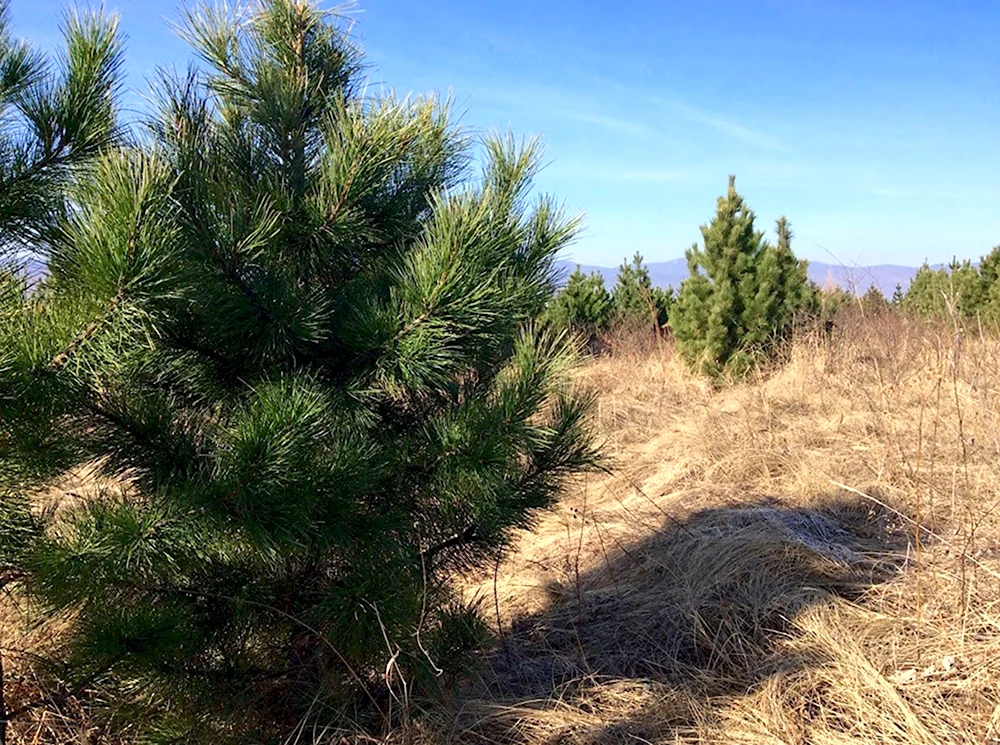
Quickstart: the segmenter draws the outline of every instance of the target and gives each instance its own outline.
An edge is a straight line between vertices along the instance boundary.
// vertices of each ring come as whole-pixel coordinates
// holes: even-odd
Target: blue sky
[[[698,226],[708,220],[731,172],[765,229],[782,213],[791,219],[799,255],[824,262],[920,264],[982,255],[1000,240],[1000,4],[993,0],[717,0],[621,0],[616,3],[569,0],[482,2],[471,0],[365,0],[350,14],[372,64],[371,85],[393,87],[399,92],[451,92],[463,125],[478,132],[498,128],[545,136],[547,165],[537,183],[586,215],[586,230],[571,252],[582,263],[612,265],[639,249],[648,261],[674,260],[699,236]],[[105,0],[106,7],[118,9],[129,38],[130,104],[137,107],[143,79],[157,64],[185,64],[190,53],[168,27],[178,16],[176,0]],[[15,32],[47,47],[57,43],[62,1],[12,0]]]

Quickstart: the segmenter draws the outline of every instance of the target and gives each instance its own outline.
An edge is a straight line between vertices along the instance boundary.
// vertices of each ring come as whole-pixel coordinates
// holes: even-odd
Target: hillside
[[[874,282],[886,296],[891,296],[898,283],[905,289],[917,270],[916,268],[889,264],[860,267],[852,267],[814,262],[809,262],[809,277],[820,286],[838,285],[844,288],[863,292]],[[686,261],[682,258],[665,262],[655,262],[647,264],[654,285],[665,288],[669,286],[677,288],[688,273]],[[607,287],[613,285],[618,271],[617,267],[603,267],[586,265],[581,267],[586,273],[597,272],[603,276]],[[558,262],[562,271],[568,275],[577,265],[570,261]]]

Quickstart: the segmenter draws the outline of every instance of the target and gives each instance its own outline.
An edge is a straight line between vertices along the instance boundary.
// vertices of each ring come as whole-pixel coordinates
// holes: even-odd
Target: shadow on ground
[[[699,510],[681,519],[666,519],[662,529],[635,545],[627,545],[600,566],[568,583],[549,586],[550,606],[545,612],[518,620],[489,659],[477,702],[456,723],[457,741],[557,743],[660,742],[699,738],[708,701],[745,694],[775,676],[816,664],[817,656],[795,644],[794,620],[811,607],[841,600],[860,602],[871,588],[898,575],[908,540],[896,517],[868,502],[830,498],[808,509],[769,499]]]

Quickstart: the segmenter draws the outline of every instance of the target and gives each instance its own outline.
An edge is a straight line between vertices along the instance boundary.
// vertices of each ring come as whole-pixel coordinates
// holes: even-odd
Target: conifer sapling
[[[787,220],[783,217],[777,222],[778,244],[772,246],[755,227],[755,215],[735,189],[735,177],[730,176],[728,194],[719,198],[715,219],[701,229],[704,247],[693,246],[687,253],[690,276],[684,280],[670,316],[670,324],[678,343],[678,351],[696,369],[714,377],[724,373],[743,374],[774,354],[790,333],[797,318],[815,311],[815,294],[808,280],[806,263],[796,258],[791,250],[792,234]]]
[[[73,210],[62,211],[38,249],[49,264],[44,286],[25,293],[22,274],[0,288],[0,459],[13,503],[22,506],[75,465],[96,468],[100,484],[56,514],[4,508],[5,560],[16,564],[21,588],[49,618],[63,618],[65,645],[51,651],[70,691],[100,681],[106,728],[161,742],[266,742],[281,737],[306,718],[326,724],[339,706],[378,699],[388,659],[407,675],[443,668],[454,646],[452,602],[449,573],[494,559],[537,510],[553,504],[564,478],[596,462],[585,425],[589,399],[573,392],[566,376],[578,350],[565,336],[538,331],[533,323],[555,290],[554,260],[578,226],[551,198],[529,194],[539,161],[537,145],[498,135],[486,140],[483,172],[473,177],[471,141],[450,123],[447,105],[437,100],[375,96],[362,85],[362,59],[343,22],[299,0],[267,0],[250,14],[207,7],[188,13],[183,27],[204,68],[161,77],[149,137],[98,157],[84,178],[68,179]]]

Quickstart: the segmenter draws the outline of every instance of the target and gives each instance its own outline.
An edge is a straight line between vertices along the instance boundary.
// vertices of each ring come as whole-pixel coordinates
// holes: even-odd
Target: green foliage
[[[613,311],[613,321],[618,325],[629,328],[652,328],[658,331],[667,324],[673,299],[672,289],[665,290],[653,286],[648,269],[638,251],[630,263],[622,261],[611,296]]]
[[[205,69],[161,78],[149,144],[103,153],[82,178],[69,180],[73,211],[43,210],[34,225],[58,227],[34,245],[48,260],[50,277],[32,293],[17,272],[0,273],[0,461],[17,494],[3,500],[0,527],[25,573],[24,590],[64,625],[69,678],[101,681],[108,727],[153,742],[273,742],[302,722],[327,723],[342,704],[379,698],[389,660],[410,677],[474,643],[483,630],[455,608],[446,580],[451,571],[493,560],[536,511],[552,504],[565,477],[595,464],[586,424],[589,400],[571,392],[567,374],[579,350],[566,336],[533,327],[555,290],[553,262],[578,227],[551,198],[529,194],[540,159],[536,145],[492,136],[477,178],[468,139],[451,125],[447,106],[436,100],[365,97],[359,84],[360,54],[337,20],[298,0],[268,0],[248,17],[209,7],[187,15],[186,32]],[[111,487],[35,524],[22,495],[82,463],[96,465]]]
[[[897,308],[901,307],[904,301],[905,295],[901,284],[897,283],[894,290],[890,303],[892,307]]]
[[[822,312],[826,315],[832,316],[843,310],[857,304],[857,297],[851,292],[838,285],[830,288],[819,290],[819,300]]]
[[[718,200],[717,214],[711,223],[702,227],[704,248],[693,246],[687,253],[690,275],[683,283],[670,319],[680,353],[695,369],[712,376],[728,373],[739,375],[751,369],[759,362],[773,355],[791,332],[795,320],[818,311],[816,293],[808,280],[806,262],[797,259],[791,251],[792,232],[784,217],[777,222],[778,243],[770,245],[754,227],[755,216],[735,189],[735,177],[730,177],[728,193]]]
[[[72,179],[82,176],[92,159],[113,144],[119,134],[116,125],[116,96],[120,81],[122,46],[115,17],[98,14],[71,14],[65,22],[64,45],[56,65],[14,37],[10,24],[10,3],[0,2],[0,241],[0,548],[0,562],[4,569],[21,572],[25,548],[39,529],[23,490],[42,482],[68,464],[72,448],[52,441],[49,423],[63,405],[57,388],[32,365],[46,354],[46,340],[31,334],[36,327],[56,324],[56,310],[49,305],[44,290],[38,290],[31,309],[23,303],[31,287],[23,265],[30,254],[44,249],[54,238],[59,221],[68,215],[67,187]],[[29,389],[39,398],[35,401],[24,398]]]
[[[69,15],[65,21],[64,46],[56,65],[15,37],[10,26],[10,4],[7,0],[0,2],[0,135],[0,260],[24,257],[23,252],[48,241],[58,217],[66,211],[65,186],[75,170],[117,138],[116,99],[121,80],[122,45],[117,18],[98,13]]]
[[[942,315],[946,312],[947,282],[947,272],[933,269],[925,262],[918,270],[912,279],[903,301],[902,308],[908,312],[923,316]]]
[[[552,298],[543,316],[544,323],[558,329],[565,329],[592,338],[607,329],[611,319],[612,307],[611,297],[605,287],[603,278],[599,273],[584,274],[578,265],[569,277],[566,286]]]
[[[945,268],[933,269],[925,263],[916,273],[900,305],[905,311],[922,317],[935,318],[980,319],[991,322],[998,318],[1000,293],[998,289],[997,272],[1000,265],[1000,248],[995,248],[990,254],[983,258],[978,267],[968,260],[960,261],[954,260]]]
[[[983,321],[993,327],[1000,327],[1000,246],[996,246],[985,256],[980,260],[979,271],[984,295],[982,308],[980,314]]]
[[[864,313],[877,315],[886,312],[890,307],[890,303],[885,297],[881,290],[876,284],[872,283],[860,299],[860,304]]]
[[[578,266],[569,278],[566,287],[554,297],[543,315],[546,324],[557,329],[568,329],[592,340],[611,326],[629,329],[651,329],[658,333],[665,327],[674,298],[672,289],[665,290],[653,286],[648,269],[637,252],[631,263],[623,262],[619,269],[615,285],[610,295],[605,288],[603,277],[596,273],[585,275]]]
[[[982,257],[979,263],[979,273],[985,283],[991,287],[997,284],[1000,279],[1000,246],[995,246],[987,256]]]

